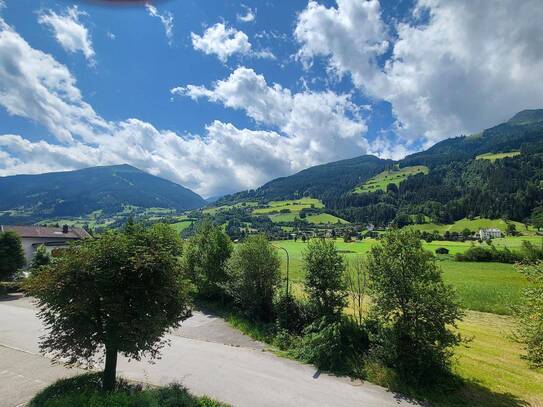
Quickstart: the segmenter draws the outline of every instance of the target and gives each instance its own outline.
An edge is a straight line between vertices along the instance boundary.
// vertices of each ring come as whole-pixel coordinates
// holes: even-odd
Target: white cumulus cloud
[[[327,59],[330,70],[340,74],[350,73],[354,85],[370,97],[390,102],[397,121],[397,132],[408,139],[423,137],[428,143],[463,133],[475,132],[506,119],[519,110],[543,106],[543,82],[540,77],[543,70],[543,9],[539,0],[502,0],[498,2],[463,0],[418,0],[412,16],[407,20],[392,27],[384,25],[378,0],[337,0],[337,7],[325,7],[312,0],[299,16],[294,34],[301,45],[299,56],[308,66],[314,58],[323,57]],[[427,21],[419,22],[420,15],[427,15]],[[395,31],[396,35],[391,39],[390,31]]]
[[[24,173],[36,173],[80,168],[89,166],[127,163],[154,174],[184,185],[205,196],[217,195],[256,187],[273,178],[290,174],[307,166],[365,152],[366,145],[363,135],[366,129],[357,107],[352,104],[349,95],[337,95],[331,92],[310,93],[294,93],[278,85],[268,85],[263,77],[246,68],[240,68],[228,79],[218,82],[213,88],[191,87],[191,97],[197,97],[196,93],[236,109],[241,109],[261,125],[267,125],[267,129],[240,128],[231,123],[212,121],[201,135],[179,134],[171,131],[158,129],[150,123],[134,118],[118,121],[109,121],[98,115],[84,99],[70,71],[51,56],[30,46],[18,33],[0,18],[0,104],[11,114],[27,118],[41,124],[57,137],[55,141],[36,140],[38,135],[34,134],[32,140],[20,134],[0,134],[0,176]],[[188,87],[173,92],[189,93]]]
[[[74,53],[81,52],[90,64],[94,64],[95,53],[88,30],[78,18],[86,14],[80,11],[76,5],[68,8],[64,14],[58,14],[51,10],[42,11],[38,18],[39,23],[48,26],[53,33],[58,43],[68,52]]]
[[[218,23],[208,28],[207,28],[201,36],[191,32],[192,43],[195,50],[199,50],[209,55],[216,55],[224,64],[231,55],[238,53],[241,54],[248,54],[252,47],[247,35],[243,31],[239,31],[222,23]]]

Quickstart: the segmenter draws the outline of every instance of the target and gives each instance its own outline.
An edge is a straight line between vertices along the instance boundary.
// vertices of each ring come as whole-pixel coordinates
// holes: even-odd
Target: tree
[[[539,231],[543,226],[543,208],[541,205],[540,207],[536,207],[532,212],[531,217],[531,221],[534,227],[536,227]]]
[[[335,317],[340,315],[346,304],[346,283],[344,277],[346,267],[343,258],[338,252],[333,241],[322,239],[311,239],[303,253],[303,267],[305,274],[305,279],[304,283],[309,303],[314,309],[319,317]]]
[[[10,279],[19,269],[23,267],[26,263],[22,246],[21,240],[17,234],[10,231],[0,232],[0,280]]]
[[[137,361],[144,354],[155,358],[164,344],[163,336],[170,328],[175,327],[190,314],[188,292],[190,284],[183,278],[178,258],[181,250],[181,242],[175,231],[167,225],[158,225],[145,229],[140,225],[132,225],[129,230],[106,232],[97,239],[85,239],[63,251],[53,264],[27,279],[26,288],[29,294],[37,298],[40,317],[44,322],[48,332],[39,345],[42,351],[52,355],[55,361],[70,365],[86,362],[89,366],[102,359],[105,352],[105,367],[103,377],[103,388],[107,391],[114,390],[118,352]]]
[[[357,256],[349,262],[349,266],[345,274],[350,301],[350,305],[353,311],[353,318],[358,325],[361,326],[364,319],[364,301],[366,297],[368,284],[368,280],[367,265],[364,258],[361,256]]]
[[[195,235],[190,238],[185,247],[182,264],[185,271],[195,284],[201,296],[209,298],[223,298],[224,290],[224,284],[227,278],[226,271],[226,263],[232,252],[232,244],[230,238],[222,231],[220,227],[214,226],[210,220],[208,218],[198,225]]]
[[[507,235],[510,236],[516,236],[517,234],[517,232],[516,225],[512,223],[507,223]]]
[[[451,287],[444,284],[441,273],[432,254],[424,249],[416,232],[408,230],[392,230],[383,236],[379,245],[372,248],[368,256],[367,264],[373,303],[372,315],[378,322],[382,358],[396,369],[408,381],[419,382],[437,377],[439,372],[447,372],[453,347],[459,343],[461,337],[451,329],[462,316],[455,294]]]
[[[226,291],[233,298],[235,303],[251,318],[263,321],[271,321],[273,317],[273,300],[275,292],[280,284],[280,261],[277,253],[264,235],[255,235],[246,239],[243,243],[239,244],[227,264],[228,280],[226,284]]]
[[[49,254],[46,249],[44,245],[39,245],[33,257],[31,264],[31,269],[36,270],[43,266],[45,266],[49,264],[51,260]]]
[[[526,352],[525,357],[533,367],[543,367],[543,267],[543,262],[538,261],[531,264],[521,264],[517,266],[518,271],[525,275],[531,284],[530,288],[525,288],[522,293],[522,300],[520,304],[514,308],[514,313],[517,318],[518,326],[515,333],[515,338],[523,345]]]

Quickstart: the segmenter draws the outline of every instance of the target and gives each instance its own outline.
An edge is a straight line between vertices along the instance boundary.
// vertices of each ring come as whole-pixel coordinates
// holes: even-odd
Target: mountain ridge
[[[543,109],[526,109],[515,114],[507,121],[486,129],[479,133],[467,136],[461,136],[445,139],[424,150],[409,155],[400,160],[390,160],[368,155],[312,166],[292,175],[274,179],[253,190],[239,192],[225,196],[216,202],[217,205],[249,200],[260,200],[264,201],[299,198],[305,195],[325,200],[348,192],[385,169],[397,164],[401,167],[424,165],[430,168],[438,166],[448,161],[468,161],[483,153],[495,153],[521,149],[523,145],[535,145],[543,142]]]
[[[205,202],[203,198],[189,189],[173,182],[150,174],[128,164],[117,165],[92,167],[69,171],[63,171],[40,174],[28,174],[0,177],[0,190],[5,191],[0,198],[0,212],[4,212],[0,217],[1,222],[26,218],[30,221],[46,217],[79,216],[88,214],[94,211],[101,210],[107,214],[122,210],[123,206],[130,205],[144,208],[161,207],[179,210],[194,209],[205,206]]]

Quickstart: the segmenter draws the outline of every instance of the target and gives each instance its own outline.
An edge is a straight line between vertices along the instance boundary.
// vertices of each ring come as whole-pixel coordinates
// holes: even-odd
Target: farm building
[[[82,228],[70,227],[66,225],[62,227],[23,226],[0,225],[0,232],[5,232],[9,231],[14,232],[21,238],[23,248],[27,265],[31,263],[33,257],[37,249],[40,245],[44,245],[47,251],[50,252],[56,248],[68,247],[69,242],[90,237],[89,233]]]
[[[496,228],[489,228],[487,229],[480,229],[478,233],[481,240],[487,240],[495,238],[499,238],[502,237],[502,231]]]

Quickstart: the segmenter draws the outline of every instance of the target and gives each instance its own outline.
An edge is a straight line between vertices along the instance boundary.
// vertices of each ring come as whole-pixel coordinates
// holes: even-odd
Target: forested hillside
[[[413,154],[399,161],[383,160],[373,156],[364,156],[313,167],[291,176],[274,180],[255,190],[236,194],[223,198],[223,202],[237,202],[250,199],[263,201],[298,198],[306,195],[321,199],[330,213],[352,222],[365,222],[386,225],[393,222],[401,226],[409,223],[431,221],[441,223],[448,223],[467,217],[503,218],[521,221],[528,219],[533,209],[543,204],[543,192],[541,185],[543,178],[543,110],[526,110],[517,114],[509,121],[470,136],[462,136],[442,141],[425,151]],[[384,190],[369,191],[360,187],[368,180],[385,170],[389,172],[411,166],[425,166],[430,171],[408,176],[398,184],[392,183]],[[476,159],[480,154],[509,153],[496,155],[494,159]]]
[[[158,207],[182,210],[201,207],[206,204],[202,197],[188,189],[170,181],[151,175],[129,165],[120,165],[116,166],[94,167],[80,170],[32,175],[23,175],[0,177],[0,223],[29,222],[45,218],[85,215],[97,210],[106,213],[116,213],[128,205],[146,208]]]

